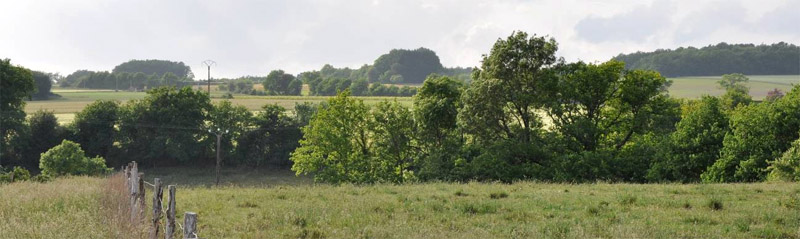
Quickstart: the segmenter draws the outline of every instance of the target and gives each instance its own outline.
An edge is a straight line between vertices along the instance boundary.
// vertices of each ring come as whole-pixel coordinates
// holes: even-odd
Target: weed
[[[723,209],[723,204],[721,200],[714,198],[712,198],[707,200],[705,206],[714,211],[718,211]]]
[[[630,195],[624,195],[620,200],[620,204],[623,205],[632,205],[636,203],[637,199],[637,197]]]
[[[470,195],[464,192],[460,189],[458,189],[455,193],[454,195],[457,196],[468,196]]]
[[[491,199],[497,199],[506,198],[510,195],[508,193],[504,192],[494,192],[496,193],[491,193],[490,196]]]

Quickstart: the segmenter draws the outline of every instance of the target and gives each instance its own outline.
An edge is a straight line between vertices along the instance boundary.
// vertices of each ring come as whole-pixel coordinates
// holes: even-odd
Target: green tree
[[[377,104],[372,113],[373,122],[370,128],[372,139],[374,156],[370,161],[378,162],[377,169],[381,181],[398,182],[402,182],[407,179],[413,179],[413,172],[409,169],[413,166],[416,155],[416,148],[413,142],[415,129],[415,124],[412,113],[408,108],[401,105],[396,101],[391,102],[385,101]]]
[[[205,129],[206,116],[212,107],[208,94],[202,91],[195,91],[188,87],[179,89],[163,87],[148,91],[148,95],[144,99],[129,101],[120,111],[119,137],[122,154],[143,164],[173,166],[182,163],[197,163],[198,158],[204,155],[207,145],[208,133]]]
[[[290,159],[295,163],[291,169],[298,174],[313,174],[316,181],[335,183],[347,182],[364,183],[380,181],[384,175],[379,174],[381,163],[369,160],[373,156],[371,136],[369,128],[371,124],[368,107],[360,100],[351,98],[348,91],[343,91],[336,97],[329,99],[327,107],[320,109],[308,125],[303,128],[303,138],[300,142],[300,147],[293,152]]]
[[[36,91],[31,96],[32,99],[39,100],[45,100],[49,98],[52,93],[51,92],[52,84],[52,80],[48,74],[43,72],[36,71],[32,71],[32,75],[36,86]]]
[[[681,119],[677,124],[676,129],[670,136],[670,142],[666,142],[670,146],[671,153],[661,160],[656,161],[648,173],[649,181],[670,181],[695,182],[700,180],[700,175],[710,166],[718,160],[724,137],[730,130],[728,124],[728,116],[724,113],[722,104],[719,98],[710,96],[703,96],[701,100],[688,103],[684,109]]]
[[[722,75],[721,79],[717,82],[720,86],[723,89],[728,90],[738,88],[748,89],[747,88],[745,84],[749,82],[749,78],[744,75],[740,73],[733,73],[731,74],[726,74]]]
[[[221,137],[222,159],[230,158],[235,150],[233,139],[239,138],[244,133],[248,130],[252,123],[253,114],[245,107],[240,105],[233,105],[229,100],[225,100],[213,105],[207,119],[208,120],[207,127],[212,133],[210,136],[215,141],[217,136],[213,134],[213,132],[226,132]],[[212,152],[216,153],[216,140],[212,147]]]
[[[90,158],[86,157],[83,151],[78,144],[68,140],[63,140],[62,143],[54,147],[46,152],[41,154],[40,167],[42,174],[56,177],[66,175],[99,175],[111,172],[112,168],[106,168],[104,159],[100,157]]]
[[[30,129],[28,138],[30,141],[28,144],[29,147],[26,153],[24,166],[28,168],[38,168],[40,155],[49,149],[59,144],[65,137],[63,128],[59,125],[56,117],[52,111],[38,110],[28,119]]]
[[[455,163],[458,158],[458,154],[453,154],[461,149],[461,140],[457,131],[457,124],[458,110],[461,106],[461,95],[464,85],[446,76],[431,75],[425,81],[419,91],[414,97],[414,118],[416,122],[421,151],[419,166],[419,177],[423,179],[437,179],[452,180],[456,178],[454,170],[456,166]]]
[[[112,149],[118,133],[116,127],[119,121],[120,107],[118,101],[104,100],[98,100],[86,106],[80,113],[76,113],[72,126],[75,136],[75,141],[81,145],[88,155],[104,157],[108,157]]]
[[[252,123],[255,128],[244,133],[237,139],[237,154],[244,163],[257,166],[266,165],[278,166],[282,167],[291,165],[289,158],[290,153],[298,147],[298,142],[302,136],[298,125],[301,120],[297,119],[293,119],[287,115],[286,109],[277,105],[264,105],[261,111],[251,119]],[[308,112],[296,111],[297,117]],[[302,108],[301,103],[296,106]]]
[[[302,87],[301,81],[297,80],[293,75],[285,73],[283,70],[272,70],[268,75],[262,83],[264,87],[268,94],[281,95],[299,95]]]
[[[19,159],[21,152],[21,145],[23,142],[20,138],[25,130],[25,116],[24,107],[25,103],[24,99],[36,90],[32,74],[29,70],[22,67],[11,65],[10,59],[0,60],[0,166],[13,159]]]

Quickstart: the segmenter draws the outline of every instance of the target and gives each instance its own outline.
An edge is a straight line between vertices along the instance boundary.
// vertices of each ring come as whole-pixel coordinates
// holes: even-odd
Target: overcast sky
[[[92,0],[76,1],[0,0],[0,58],[10,58],[13,63],[37,70],[67,74],[79,69],[110,70],[117,64],[132,59],[161,59],[185,62],[201,79],[206,77],[200,62],[211,58],[219,64],[211,70],[214,77],[235,77],[245,75],[265,75],[272,69],[283,69],[290,73],[319,69],[326,63],[339,67],[358,67],[395,48],[411,49],[425,47],[436,51],[445,66],[476,66],[498,38],[505,38],[515,30],[554,37],[559,43],[559,54],[568,60],[605,61],[618,54],[684,46],[704,46],[720,42],[768,44],[782,41],[800,45],[800,0],[641,1],[517,0],[297,0],[277,1],[163,0]]]

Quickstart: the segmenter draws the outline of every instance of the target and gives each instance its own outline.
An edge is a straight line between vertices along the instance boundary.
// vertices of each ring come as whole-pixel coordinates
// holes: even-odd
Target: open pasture
[[[670,95],[677,98],[698,98],[704,95],[709,95],[716,96],[724,94],[724,90],[718,87],[717,81],[722,77],[681,77],[679,78],[670,78],[673,82],[669,90]],[[800,84],[800,75],[770,75],[766,76],[749,76],[750,82],[746,84],[750,89],[750,94],[754,100],[763,100],[767,94],[767,92],[776,88],[785,93],[792,89],[792,84]]]

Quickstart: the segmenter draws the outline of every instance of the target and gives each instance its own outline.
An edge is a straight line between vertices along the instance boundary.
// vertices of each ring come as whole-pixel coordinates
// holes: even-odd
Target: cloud
[[[68,74],[78,69],[110,70],[117,64],[132,59],[163,59],[184,62],[199,71],[202,60],[211,59],[219,63],[211,73],[217,77],[235,77],[245,75],[266,75],[270,70],[281,69],[293,73],[317,69],[326,64],[342,67],[358,67],[395,48],[415,49],[422,46],[436,51],[445,66],[479,66],[482,54],[487,54],[495,41],[509,36],[515,30],[554,37],[559,43],[559,55],[569,60],[603,61],[621,52],[670,48],[692,44],[708,45],[721,41],[778,42],[800,43],[800,34],[794,24],[800,21],[795,13],[799,1],[764,0],[756,4],[742,0],[730,2],[694,2],[651,0],[608,0],[604,1],[566,0],[306,0],[280,1],[243,0],[225,1],[204,0],[160,1],[84,0],[68,1],[25,0],[4,2],[0,12],[0,22],[7,22],[0,34],[0,57],[33,69]]]
[[[644,6],[638,7],[630,11],[609,17],[590,16],[580,20],[575,27],[579,37],[592,42],[598,43],[614,41],[624,41],[643,42],[656,33],[670,24],[670,17],[674,11],[674,5],[670,2],[662,1],[658,1],[648,6]]]

